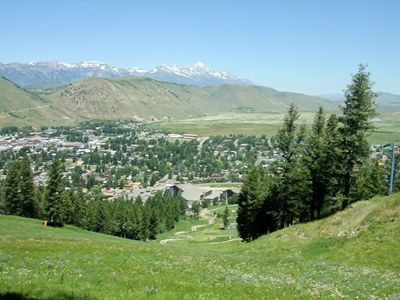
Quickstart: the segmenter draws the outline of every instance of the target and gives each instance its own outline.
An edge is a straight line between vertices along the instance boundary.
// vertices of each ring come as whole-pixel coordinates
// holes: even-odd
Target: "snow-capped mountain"
[[[215,84],[224,84],[229,83],[247,85],[254,85],[253,82],[246,78],[230,74],[229,71],[221,72],[216,72],[205,66],[200,61],[192,67],[188,66],[179,66],[175,65],[169,66],[162,64],[151,70],[142,70],[138,68],[134,68],[128,69],[132,76],[141,76],[155,79],[183,84],[192,84],[201,86]]]
[[[0,75],[5,77],[17,84],[21,86],[26,86],[32,84],[56,80],[67,82],[75,82],[88,77],[112,77],[141,76],[163,81],[173,82],[181,84],[192,84],[200,86],[214,84],[224,84],[229,83],[247,85],[255,85],[248,79],[230,74],[229,71],[221,72],[214,71],[199,62],[192,66],[176,66],[178,65],[168,66],[162,64],[151,70],[145,70],[135,67],[126,70],[126,69],[110,66],[108,63],[95,61],[84,61],[71,64],[55,61],[49,62],[31,61],[27,63],[16,63],[4,64],[0,63]]]

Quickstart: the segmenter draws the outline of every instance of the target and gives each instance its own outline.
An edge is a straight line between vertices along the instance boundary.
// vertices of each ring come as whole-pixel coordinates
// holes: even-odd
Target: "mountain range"
[[[151,70],[145,70],[135,67],[128,69],[114,67],[107,63],[95,61],[84,61],[71,64],[55,61],[47,62],[31,61],[27,63],[16,63],[4,64],[0,63],[0,75],[25,88],[32,89],[37,88],[39,83],[47,83],[47,86],[54,87],[49,82],[56,83],[58,88],[60,84],[65,86],[72,82],[76,82],[84,78],[93,77],[109,78],[114,77],[128,77],[132,76],[141,77],[145,77],[161,81],[173,82],[180,84],[191,84],[200,86],[216,84],[228,84],[255,85],[252,81],[243,77],[232,75],[229,71],[219,72],[214,71],[199,62],[191,66],[181,66],[175,65],[169,66],[162,64]]]
[[[0,127],[15,124],[19,126],[55,126],[76,124],[81,121],[96,120],[138,120],[149,121],[192,118],[227,112],[257,112],[284,113],[292,102],[302,111],[315,112],[322,105],[327,112],[339,112],[338,103],[344,100],[336,95],[325,95],[325,97],[314,97],[298,93],[282,92],[268,87],[256,86],[243,77],[234,76],[227,72],[215,72],[198,62],[193,67],[183,66],[159,66],[149,71],[133,68],[126,70],[110,66],[109,64],[92,61],[69,64],[54,61],[48,63],[42,62],[0,64],[0,95]],[[400,108],[400,96],[387,93],[379,92],[376,101],[379,105],[380,118],[387,120],[398,120]],[[235,80],[236,84],[215,84]],[[155,77],[162,80],[151,79]],[[187,84],[179,83],[183,81]],[[21,83],[31,83],[26,85]]]

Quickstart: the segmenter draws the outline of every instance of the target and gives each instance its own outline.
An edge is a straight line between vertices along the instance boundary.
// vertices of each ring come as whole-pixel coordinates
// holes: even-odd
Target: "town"
[[[189,208],[195,202],[200,202],[204,205],[220,203],[235,203],[237,194],[240,190],[240,183],[254,166],[262,164],[266,167],[280,158],[273,138],[237,135],[223,136],[201,137],[195,134],[182,134],[163,132],[146,128],[145,124],[138,122],[108,122],[90,123],[86,122],[77,127],[43,128],[39,131],[19,131],[13,127],[4,127],[0,139],[0,180],[4,180],[10,163],[17,158],[29,157],[36,185],[45,185],[48,170],[53,159],[59,159],[64,165],[63,184],[66,189],[74,189],[81,188],[84,193],[103,200],[107,199],[111,200],[120,195],[135,199],[139,194],[144,201],[158,190],[171,195],[179,194],[188,202]],[[210,183],[221,183],[217,188],[210,188]],[[222,183],[229,183],[225,188]]]
[[[182,134],[163,132],[146,128],[145,124],[138,122],[109,122],[82,123],[80,127],[43,128],[39,131],[31,131],[25,128],[24,132],[19,132],[16,127],[4,127],[0,139],[0,182],[6,178],[7,168],[14,159],[26,157],[30,159],[35,185],[45,185],[48,170],[53,159],[59,159],[64,165],[63,184],[66,189],[81,188],[84,193],[101,200],[112,199],[121,195],[134,200],[139,194],[144,201],[158,190],[173,196],[180,194],[187,202],[190,208],[194,202],[203,203],[204,208],[211,204],[224,203],[236,203],[236,197],[240,190],[240,184],[254,166],[262,164],[265,168],[281,158],[274,138],[238,135],[203,137],[193,134]],[[372,145],[371,150],[371,159],[383,166],[389,157],[379,145]],[[220,185],[216,188],[210,188],[210,183],[230,183],[226,185]]]

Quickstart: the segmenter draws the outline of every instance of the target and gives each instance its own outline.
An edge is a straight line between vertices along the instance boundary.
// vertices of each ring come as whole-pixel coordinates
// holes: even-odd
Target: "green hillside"
[[[40,97],[36,94],[23,90],[10,81],[0,76],[0,127],[14,125],[19,127],[32,126],[38,130],[42,125],[49,126],[75,123],[79,120],[85,119],[70,111],[69,109],[61,107],[44,98]]]
[[[206,135],[215,134],[264,134],[273,135],[282,121],[282,117],[291,103],[296,103],[307,124],[311,124],[318,107],[322,105],[327,113],[333,112],[340,114],[337,103],[328,101],[322,98],[287,92],[281,92],[267,87],[234,85],[214,85],[201,87],[193,85],[182,85],[139,77],[127,77],[125,78],[88,78],[57,90],[45,90],[34,92],[27,92],[4,78],[0,78],[0,127],[14,125],[20,127],[32,125],[36,130],[43,126],[77,125],[81,121],[95,119],[161,121],[157,126],[170,129]],[[371,143],[385,143],[389,140],[396,140],[399,130],[398,122],[400,111],[399,102],[384,102],[378,107],[380,122],[376,123],[380,131],[372,136]]]
[[[336,106],[323,99],[294,93],[281,93],[275,90],[263,87],[258,87],[235,85],[228,85],[200,87],[192,85],[183,85],[137,77],[128,77],[124,78],[88,78],[75,83],[48,96],[48,99],[62,106],[71,108],[77,113],[87,118],[129,119],[161,120],[200,117],[206,114],[216,114],[228,111],[274,111],[283,112],[291,102],[295,102],[301,110],[315,110],[321,105],[325,106],[328,111],[337,110]]]
[[[325,99],[297,93],[285,92],[281,92],[270,88],[259,86],[220,85],[212,85],[210,86],[205,86],[204,89],[205,90],[216,98],[225,103],[229,103],[237,107],[250,107],[255,111],[284,112],[291,103],[295,103],[299,107],[301,111],[311,111],[315,112],[320,106],[324,106],[325,109],[330,112],[334,111],[338,111],[336,104]]]
[[[219,230],[220,222],[212,223],[208,234],[207,220],[181,220],[174,231],[162,234],[157,241],[139,242],[88,232],[69,226],[62,228],[43,227],[42,221],[0,215],[0,295],[0,299],[142,299],[146,298],[163,299],[373,299],[396,299],[400,297],[400,238],[400,193],[389,197],[376,197],[372,200],[358,202],[330,217],[310,223],[292,226],[263,237],[251,243],[228,242],[228,230]],[[160,240],[168,241],[160,244]]]
[[[1,104],[0,113],[5,113],[14,111],[18,110],[27,109],[40,105],[44,106],[49,104],[50,102],[44,100],[37,96],[33,94],[28,93],[20,88],[12,82],[7,79],[3,77],[0,77],[0,102]]]

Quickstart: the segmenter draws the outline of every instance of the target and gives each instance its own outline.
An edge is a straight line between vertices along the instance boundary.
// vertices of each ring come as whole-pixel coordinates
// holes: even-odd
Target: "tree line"
[[[245,241],[250,241],[270,232],[300,222],[309,221],[345,208],[349,203],[362,199],[367,199],[377,194],[387,194],[388,186],[387,175],[383,167],[379,166],[378,161],[371,163],[369,157],[369,145],[366,138],[376,128],[371,121],[377,114],[376,110],[377,106],[373,100],[376,95],[371,89],[370,73],[366,71],[364,65],[360,65],[358,73],[352,76],[352,83],[348,85],[345,91],[345,103],[340,108],[342,112],[341,117],[334,114],[327,116],[322,106],[315,115],[311,130],[307,133],[306,124],[297,124],[300,114],[294,103],[289,107],[276,137],[279,149],[281,153],[281,158],[267,170],[262,167],[257,167],[253,169],[245,180],[238,198],[239,205],[237,222],[240,235]]]
[[[1,186],[0,213],[25,217],[42,219],[48,221],[48,225],[59,226],[66,224],[74,225],[87,230],[138,240],[156,239],[157,234],[173,229],[180,216],[184,215],[187,209],[187,203],[181,196],[175,197],[164,195],[158,190],[153,197],[149,197],[145,202],[139,196],[135,199],[124,197],[119,197],[110,201],[97,199],[83,193],[81,188],[66,190],[63,184],[62,175],[63,166],[59,160],[53,160],[47,177],[46,186],[35,186],[29,160],[25,157],[22,161],[15,160],[9,170],[6,178]]]

